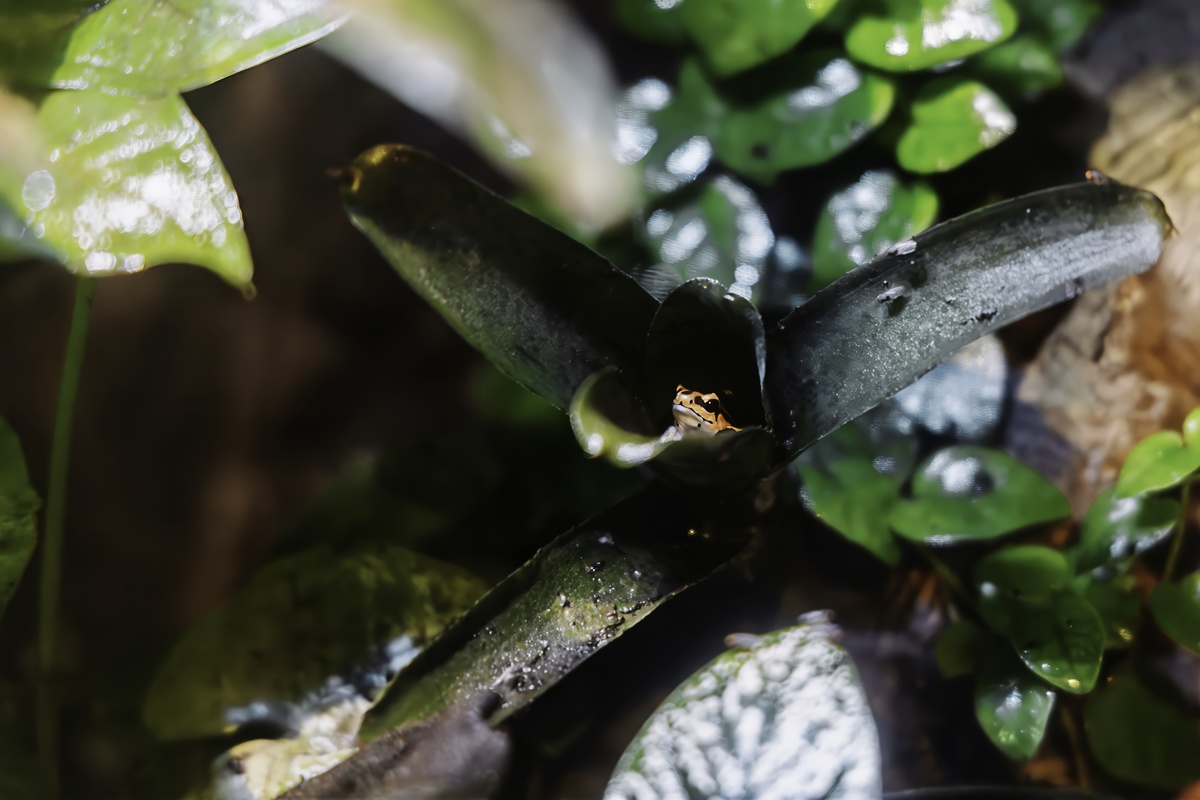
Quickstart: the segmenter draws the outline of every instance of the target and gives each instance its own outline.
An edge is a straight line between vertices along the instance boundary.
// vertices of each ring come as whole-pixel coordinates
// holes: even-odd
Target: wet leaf
[[[1082,591],[1083,596],[1099,614],[1105,630],[1105,650],[1128,648],[1135,639],[1143,604],[1142,595],[1136,590],[1136,578],[1131,575],[1120,575],[1107,580],[1090,580]]]
[[[1029,30],[1044,41],[1056,52],[1061,52],[1079,41],[1092,23],[1101,16],[1102,8],[1098,0],[1056,0],[1050,3],[1043,0],[1010,0],[1018,12],[1023,29]]]
[[[959,620],[944,628],[939,634],[935,643],[935,655],[939,670],[944,677],[949,678],[959,677],[973,673],[980,665],[982,651],[986,643],[987,634],[971,623],[963,620]]]
[[[984,661],[976,676],[974,699],[976,717],[987,736],[1006,756],[1017,761],[1028,761],[1035,755],[1042,741],[1056,701],[1056,693],[1031,674],[1008,653],[998,652],[996,648]]]
[[[987,85],[1008,96],[1019,98],[1030,97],[1060,85],[1063,79],[1063,73],[1056,53],[1039,39],[1029,35],[1023,35],[1014,38],[975,57],[971,62],[971,71]]]
[[[94,276],[126,274],[163,263],[184,262],[205,266],[238,288],[249,288],[252,268],[236,194],[210,141],[180,97],[172,95],[157,100],[109,96],[88,92],[61,91],[46,95],[37,113],[46,151],[42,168],[23,175],[0,174],[0,192],[26,219],[32,234],[59,257],[74,272]]]
[[[361,228],[406,281],[449,321],[453,327],[507,375],[561,408],[567,408],[578,387],[590,375],[611,364],[631,379],[643,366],[645,337],[659,304],[630,278],[598,255],[425,154],[403,146],[379,146],[356,158],[342,194],[353,223]]]
[[[655,0],[616,0],[614,8],[618,20],[627,28],[644,39],[661,44],[682,44],[688,38],[681,14],[681,3],[672,4],[662,3]]]
[[[68,89],[89,89],[111,94],[138,94],[156,97],[166,92],[198,88],[326,36],[345,19],[332,4],[323,0],[275,0],[269,3],[249,3],[237,0],[176,0],[148,3],[137,0],[108,0],[74,23],[48,25],[44,15],[19,14],[4,23],[5,9],[0,6],[0,27],[21,32],[26,48],[36,42],[42,58],[22,59],[20,50],[0,62],[0,70],[22,83]]]
[[[899,72],[922,70],[965,57],[989,48],[1009,37],[1016,29],[1017,13],[1007,0],[885,0],[864,8],[847,31],[845,41],[847,52],[858,61],[882,69]]]
[[[825,471],[801,465],[798,470],[804,482],[802,498],[810,512],[851,541],[863,547],[889,566],[897,566],[901,552],[888,526],[889,511],[899,498],[900,482],[893,477],[881,474],[874,468],[873,459],[851,458],[835,462]]]
[[[1115,498],[1127,498],[1171,488],[1179,485],[1200,467],[1200,445],[1187,442],[1177,431],[1159,431],[1138,442],[1129,452],[1121,469],[1115,488]]]
[[[927,228],[937,217],[938,197],[929,185],[921,181],[903,185],[892,171],[871,170],[863,174],[857,182],[833,195],[823,208],[817,222],[813,245],[813,290],[821,289],[855,267],[867,262],[894,245],[905,240]]]
[[[42,503],[30,483],[24,458],[18,437],[4,419],[0,417],[0,620],[19,583],[36,547],[37,531],[36,513]]]
[[[1114,489],[1110,488],[1100,494],[1089,508],[1082,522],[1079,543],[1070,551],[1077,574],[1112,565],[1121,565],[1133,556],[1144,552],[1169,536],[1174,529],[1179,512],[1179,503],[1171,498],[1143,497],[1137,496],[1118,499]]]
[[[981,595],[981,611],[986,620],[988,601],[1001,599],[1031,601],[1041,601],[1049,599],[1052,593],[1070,585],[1073,575],[1069,560],[1060,550],[1034,545],[1018,545],[993,552],[980,560],[974,568],[974,578]],[[1007,626],[1000,625],[1001,631]]]
[[[674,200],[652,211],[645,220],[643,230],[648,244],[660,262],[655,268],[635,274],[641,285],[657,297],[662,298],[682,282],[695,277],[706,277],[718,281],[733,293],[757,302],[760,284],[775,238],[768,219],[753,191],[723,174],[699,188],[694,196],[675,196]]]
[[[603,797],[607,800],[679,797],[766,797],[781,790],[795,797],[869,797],[881,794],[882,782],[878,736],[866,698],[849,657],[832,639],[836,629],[821,619],[750,639],[752,647],[724,653],[678,686],[647,721],[621,757]]]
[[[322,545],[278,559],[262,569],[228,605],[207,617],[180,640],[158,670],[145,699],[142,717],[158,739],[180,739],[219,734],[250,722],[264,719],[286,728],[299,727],[307,715],[357,695],[347,678],[353,670],[375,692],[431,638],[470,607],[486,588],[478,579],[457,567],[390,545],[370,541],[344,550]]]
[[[901,500],[892,511],[890,523],[897,533],[907,538],[933,546],[943,546],[969,541],[992,539],[1020,529],[1070,516],[1069,503],[1059,490],[1043,477],[1001,451],[965,445],[943,449],[928,459],[914,475],[911,499]]]
[[[1150,597],[1150,608],[1156,622],[1171,639],[1191,652],[1200,655],[1200,572],[1194,572],[1175,582],[1163,582],[1156,587]]]
[[[892,108],[895,90],[890,79],[861,69],[837,50],[819,50],[790,56],[772,69],[770,86],[756,88],[757,98],[729,111],[714,142],[718,158],[737,173],[762,183],[771,184],[779,172],[822,163],[851,147],[883,122]]]
[[[724,77],[743,71],[789,51],[837,4],[838,0],[807,0],[781,3],[776,0],[743,0],[734,4],[724,0],[688,0],[681,5],[681,15],[687,31],[697,43],[715,73]]]
[[[572,429],[581,448],[591,457],[603,456],[615,466],[626,468],[637,466],[655,457],[680,439],[680,433],[673,425],[666,427],[658,436],[644,432],[651,427],[641,406],[626,383],[614,369],[608,368],[586,378],[571,402],[569,413]]]
[[[709,166],[713,153],[713,142],[728,111],[727,106],[697,61],[689,59],[682,62],[674,91],[657,80],[642,81],[628,91],[619,114],[617,153],[624,164],[641,160],[643,189],[652,196],[675,191],[691,183]]]
[[[767,386],[777,437],[793,455],[904,387],[965,344],[1008,323],[1111,280],[1148,269],[1157,261],[1170,224],[1161,203],[1152,195],[1117,183],[1077,185],[1042,191],[982,209],[932,227],[903,248],[852,271],[802,305],[768,335]]]
[[[500,694],[501,704],[488,720],[495,724],[528,704],[590,656],[642,620],[670,596],[707,575],[742,547],[744,532],[719,530],[697,518],[693,504],[680,504],[668,493],[652,489],[625,501],[553,541],[485,596],[474,608],[419,655],[393,682],[384,698],[367,714],[360,736],[366,742],[402,724],[429,716],[457,701],[489,690]]]
[[[900,135],[896,149],[897,162],[907,170],[920,174],[943,172],[961,165],[980,153],[1003,142],[1016,128],[1016,117],[999,97],[986,86],[976,81],[957,77],[949,77],[928,82],[914,96],[911,106],[911,121]]]
[[[1177,699],[1169,700],[1152,691],[1131,671],[1126,671],[1089,697],[1084,716],[1088,744],[1095,761],[1109,774],[1126,781],[1165,790],[1178,790],[1200,778],[1200,759],[1195,758],[1200,749],[1200,721]]]

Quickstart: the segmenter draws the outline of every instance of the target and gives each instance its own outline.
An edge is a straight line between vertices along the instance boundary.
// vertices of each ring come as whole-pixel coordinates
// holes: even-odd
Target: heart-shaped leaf
[[[1167,635],[1178,644],[1193,653],[1200,655],[1200,572],[1194,572],[1177,582],[1163,582],[1154,589],[1150,599],[1150,608],[1157,623]]]
[[[1076,587],[1078,591],[1078,581],[1088,581],[1082,592],[1083,596],[1099,614],[1105,629],[1105,650],[1128,648],[1135,639],[1143,604],[1142,595],[1137,591],[1135,575],[1123,574],[1107,580],[1091,580],[1086,576],[1077,580]]]
[[[1107,281],[1146,270],[1156,262],[1171,224],[1160,201],[1148,193],[1115,183],[1078,185],[1043,191],[991,206],[940,224],[896,246],[884,256],[847,274],[804,304],[769,333],[767,382],[777,437],[793,455],[902,388],[967,343],[1010,322]]]
[[[1184,435],[1174,431],[1160,431],[1149,436],[1136,444],[1126,457],[1115,487],[1115,497],[1122,498],[1159,491],[1177,486],[1200,467],[1200,409],[1195,409],[1189,414],[1184,424]]]
[[[34,551],[37,535],[36,513],[41,502],[30,483],[19,440],[13,430],[0,417],[0,619],[17,587]]]
[[[1055,692],[1027,671],[1008,653],[993,651],[975,676],[974,699],[976,717],[987,736],[1008,757],[1017,761],[1027,761],[1035,755],[1044,736],[1057,696]]]
[[[1118,498],[1114,489],[1110,488],[1101,493],[1089,508],[1082,522],[1079,543],[1070,551],[1076,572],[1080,574],[1111,565],[1120,566],[1134,556],[1145,551],[1170,535],[1175,526],[1179,512],[1179,504],[1175,499],[1137,496]]]
[[[607,800],[655,797],[767,797],[778,791],[792,797],[874,797],[882,792],[879,742],[871,712],[853,666],[845,651],[834,642],[835,628],[823,620],[756,637],[743,634],[735,640],[747,648],[724,653],[678,686],[651,716],[622,755],[603,797]]]
[[[847,51],[857,60],[878,68],[899,72],[923,70],[985,50],[1009,37],[1016,30],[1017,14],[1008,0],[883,0],[864,7],[847,31],[845,41]]]
[[[1053,685],[1073,694],[1087,694],[1095,685],[1106,639],[1104,626],[1098,614],[1088,602],[1070,590],[1057,590],[1044,600],[1012,602],[1007,617],[1007,628],[1000,632],[1010,640],[1019,657],[1031,671]]]
[[[798,470],[804,482],[802,498],[810,512],[853,542],[861,546],[890,566],[899,564],[900,551],[888,525],[889,512],[899,497],[899,482],[893,477],[882,474],[875,469],[873,459],[853,458],[838,461],[830,465],[827,472],[802,465]]]
[[[838,0],[805,0],[801,2],[779,2],[775,0],[742,0],[736,4],[723,0],[689,0],[682,4],[681,15],[687,31],[698,44],[716,74],[726,76],[748,69],[789,51],[837,4]]]
[[[1024,528],[1069,516],[1071,507],[1061,492],[1040,475],[1001,451],[963,445],[947,448],[930,457],[914,475],[911,499],[900,501],[892,511],[890,523],[897,533],[912,540],[935,546],[990,539]]]
[[[911,122],[900,135],[896,149],[897,162],[907,170],[920,174],[943,172],[961,165],[980,153],[1003,142],[1016,129],[1016,117],[994,92],[980,82],[956,77],[949,77],[928,82],[915,94],[910,108]]]

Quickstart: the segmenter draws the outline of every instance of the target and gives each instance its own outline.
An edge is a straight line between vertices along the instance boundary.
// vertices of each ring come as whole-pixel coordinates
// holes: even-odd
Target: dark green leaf
[[[814,515],[852,541],[866,549],[890,566],[897,566],[901,552],[888,526],[888,515],[899,496],[899,482],[892,477],[881,474],[873,467],[873,459],[853,458],[834,462],[826,473],[810,466],[798,468],[805,484],[801,495],[806,505]]]
[[[1055,0],[1051,3],[1044,0],[1010,0],[1018,12],[1023,28],[1032,31],[1055,51],[1060,52],[1072,46],[1080,40],[1092,22],[1099,18],[1102,12],[1101,4],[1095,0]]]
[[[1200,654],[1200,572],[1194,572],[1175,583],[1165,582],[1158,585],[1153,592],[1150,599],[1150,608],[1157,623],[1167,635],[1178,644],[1193,653]]]
[[[846,32],[846,50],[857,60],[874,67],[899,72],[922,70],[965,57],[986,49],[1009,37],[1016,30],[1017,14],[1007,0],[976,0],[966,3],[955,0],[884,0],[867,6]]]
[[[567,408],[577,388],[590,375],[611,364],[631,378],[642,366],[646,333],[659,305],[630,278],[589,249],[532,217],[424,153],[402,146],[380,146],[360,155],[349,172],[343,195],[351,218],[418,293],[427,299],[467,341],[482,351],[503,372],[561,408]]]
[[[982,650],[986,643],[986,634],[973,624],[961,620],[953,623],[940,632],[935,643],[935,655],[939,670],[944,677],[953,678],[973,673],[979,667]]]
[[[19,439],[3,418],[0,418],[0,619],[17,587],[34,551],[37,535],[36,513],[41,505],[40,500],[30,483]]]
[[[1106,637],[1104,626],[1099,616],[1090,604],[1071,590],[1054,590],[1046,596],[1031,600],[1002,596],[986,597],[987,587],[979,586],[988,603],[981,600],[981,612],[986,606],[988,622],[1011,642],[1019,657],[1031,671],[1053,685],[1073,694],[1084,694],[1091,691],[1097,679]]]
[[[981,559],[975,566],[974,579],[981,592],[981,607],[989,598],[1000,597],[1030,601],[1042,601],[1048,599],[1054,591],[1065,588],[1070,584],[1073,576],[1069,560],[1060,550],[1034,545],[1019,545],[994,552]]]
[[[627,164],[641,159],[643,174],[643,188],[652,195],[672,192],[690,183],[707,168],[713,153],[713,142],[729,109],[697,61],[688,59],[681,64],[676,88],[673,93],[663,83],[653,80],[643,81],[628,91],[623,103],[635,115],[621,114],[621,132],[628,130],[625,138],[618,137],[619,151]],[[633,142],[653,142],[645,152]],[[619,147],[626,138],[630,142],[627,153]],[[638,109],[644,109],[645,123],[639,123]]]
[[[125,274],[163,263],[186,262],[207,267],[235,286],[247,289],[253,270],[236,194],[206,134],[178,95],[149,99],[107,96],[99,93],[64,91],[48,93],[37,112],[46,157],[40,169],[18,175],[0,172],[0,193],[27,221],[31,232],[74,272],[91,276]]]
[[[1179,485],[1200,467],[1200,446],[1190,445],[1177,431],[1159,431],[1138,442],[1130,451],[1121,469],[1115,489],[1115,497],[1124,498],[1163,490]]]
[[[947,448],[930,457],[914,475],[911,499],[901,501],[893,510],[889,522],[897,532],[907,538],[933,546],[950,545],[966,541],[991,539],[1027,527],[1063,518],[1070,514],[1070,505],[1061,492],[1040,475],[1001,451],[966,445]]]
[[[650,41],[662,44],[681,44],[687,39],[687,33],[683,25],[680,3],[665,3],[658,0],[616,0],[615,13],[620,22],[633,32]]]
[[[486,691],[498,692],[503,702],[490,719],[495,723],[525,706],[596,651],[631,628],[675,592],[704,577],[734,554],[743,542],[742,531],[723,531],[697,518],[693,505],[680,503],[664,492],[651,490],[627,500],[555,540],[485,596],[475,608],[426,649],[396,679],[381,702],[366,716],[360,736],[365,742],[407,722],[428,717],[456,701]]]
[[[820,50],[789,57],[772,68],[772,85],[762,99],[729,112],[714,143],[717,156],[729,167],[742,175],[763,183],[771,183],[779,172],[825,162],[855,144],[884,121],[891,109],[895,92],[892,82],[884,77],[861,69],[837,50]]]
[[[1109,774],[1132,783],[1167,790],[1178,790],[1200,778],[1200,721],[1179,700],[1165,700],[1145,686],[1132,671],[1126,671],[1100,689],[1088,700],[1084,717],[1089,747],[1097,763]]]
[[[1044,736],[1056,699],[1056,693],[1028,672],[1007,653],[993,651],[984,661],[977,675],[974,690],[974,700],[976,716],[982,728],[994,744],[1009,758],[1019,761],[1027,761],[1035,755]]]
[[[1148,193],[1115,183],[1077,185],[1042,191],[972,212],[934,227],[836,281],[790,315],[769,335],[767,382],[778,437],[792,455],[907,385],[968,342],[1020,318],[1107,281],[1146,270],[1156,262],[1171,224],[1160,201]]]
[[[1016,117],[996,94],[979,82],[959,77],[948,77],[928,82],[916,93],[911,105],[911,121],[900,135],[896,149],[897,162],[907,170],[921,174],[943,172],[959,166],[985,150],[992,148],[1004,140],[1016,129]]]
[[[678,686],[650,717],[623,754],[605,792],[605,798],[730,797],[767,797],[781,791],[788,797],[875,797],[883,791],[878,736],[866,697],[850,658],[832,639],[837,629],[822,620],[757,637],[743,633],[735,640],[747,648],[724,653]]]
[[[215,735],[259,718],[272,707],[299,705],[302,700],[312,707],[323,694],[335,696],[343,677],[356,667],[382,660],[379,671],[383,675],[388,659],[406,659],[471,606],[486,588],[478,579],[459,568],[388,544],[367,542],[341,551],[324,545],[278,559],[259,572],[231,603],[191,629],[160,667],[144,701],[143,716],[148,727],[160,740]]]
[[[1099,614],[1105,630],[1105,649],[1122,649],[1130,646],[1134,641],[1143,603],[1141,595],[1136,591],[1136,578],[1132,575],[1120,575],[1107,580],[1089,580],[1083,591],[1083,596]],[[1086,576],[1078,580],[1088,580]]]
[[[1009,96],[1021,98],[1035,95],[1062,84],[1063,74],[1056,53],[1039,39],[1028,35],[1022,35],[1014,38],[975,57],[971,63],[971,71],[989,86]]]
[[[819,215],[813,243],[813,290],[821,289],[853,268],[869,261],[890,247],[926,229],[937,217],[938,197],[929,185],[921,181],[905,184],[901,183],[893,172],[872,170],[863,174],[857,182],[832,196]]]
[[[837,4],[839,0],[737,0],[686,0],[681,7],[681,16],[688,32],[699,45],[715,73],[724,76],[743,71],[789,51]]]
[[[1110,565],[1120,565],[1132,557],[1145,551],[1170,535],[1175,525],[1179,511],[1179,503],[1172,498],[1138,497],[1117,498],[1114,489],[1110,488],[1101,493],[1089,508],[1082,522],[1079,543],[1070,551],[1077,574]]]

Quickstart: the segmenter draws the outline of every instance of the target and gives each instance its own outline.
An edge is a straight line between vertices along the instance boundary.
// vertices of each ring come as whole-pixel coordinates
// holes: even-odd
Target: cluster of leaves
[[[870,441],[859,426],[848,426],[803,456],[798,466],[806,504],[819,519],[892,566],[901,561],[901,542],[930,562],[952,592],[960,619],[942,631],[937,644],[938,663],[946,677],[974,675],[975,709],[983,730],[1004,753],[1019,761],[1033,758],[1046,732],[1059,694],[1089,695],[1085,715],[1088,743],[1099,764],[1112,775],[1136,784],[1170,789],[1200,778],[1194,755],[1200,748],[1200,728],[1170,697],[1149,687],[1137,673],[1133,654],[1149,617],[1177,645],[1200,654],[1200,572],[1178,578],[1173,573],[1186,528],[1187,489],[1200,465],[1200,408],[1187,417],[1182,432],[1164,431],[1151,436],[1131,450],[1116,485],[1099,495],[1080,522],[1074,544],[1063,549],[1036,543],[1016,543],[981,554],[964,545],[998,542],[1066,520],[1071,514],[1066,498],[1045,479],[998,450],[961,444],[938,450],[913,470],[911,441],[881,445]],[[1151,592],[1134,567],[1135,558],[1170,540],[1170,554]],[[1097,689],[1106,652],[1108,681]]]
[[[689,276],[706,275],[757,301],[771,268],[785,273],[811,267],[804,289],[815,290],[935,222],[940,201],[932,184],[877,162],[826,200],[812,232],[811,265],[784,236],[776,252],[770,225],[753,191],[738,180],[766,186],[788,171],[825,163],[872,136],[891,151],[900,170],[918,177],[952,170],[1009,137],[1018,122],[1008,105],[1056,86],[1063,79],[1058,55],[1077,40],[1100,9],[1093,0],[1046,2],[999,0],[824,0],[804,3],[619,0],[616,14],[632,32],[657,43],[688,49],[672,88],[656,78],[643,81],[628,90],[622,115],[621,158],[641,164],[646,202],[638,233],[658,263],[644,271],[642,281],[662,292]],[[713,160],[726,172],[707,170]]]

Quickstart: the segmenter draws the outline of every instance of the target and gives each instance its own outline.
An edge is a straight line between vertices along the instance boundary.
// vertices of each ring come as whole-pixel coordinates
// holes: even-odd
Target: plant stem
[[[79,277],[76,282],[74,302],[58,393],[46,496],[45,526],[41,549],[38,643],[40,679],[38,697],[38,748],[48,788],[53,795],[58,795],[57,744],[58,710],[52,683],[58,668],[57,646],[67,481],[75,407],[95,286],[94,279]]]
[[[1197,477],[1193,476],[1187,479],[1183,485],[1180,510],[1176,525],[1176,530],[1168,554],[1163,576],[1163,582],[1170,581],[1174,575],[1177,559],[1182,548],[1182,544],[1187,528],[1187,522],[1189,510],[1191,489]]]

